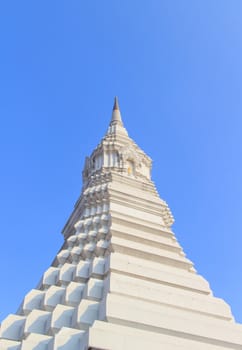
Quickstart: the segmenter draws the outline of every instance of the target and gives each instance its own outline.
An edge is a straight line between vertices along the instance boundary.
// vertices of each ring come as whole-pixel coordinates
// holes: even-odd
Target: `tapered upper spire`
[[[113,110],[119,110],[119,107],[118,98],[119,97],[115,96]]]
[[[123,125],[120,111],[119,106],[118,100],[117,96],[115,96],[113,110],[112,115],[111,124],[118,124]]]

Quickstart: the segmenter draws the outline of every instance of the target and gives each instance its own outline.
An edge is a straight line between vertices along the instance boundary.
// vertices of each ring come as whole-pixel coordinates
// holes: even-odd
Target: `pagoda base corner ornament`
[[[186,256],[171,229],[174,219],[166,202],[160,198],[151,179],[151,160],[135,143],[129,136],[123,124],[117,100],[115,99],[112,117],[107,133],[93,152],[86,160],[83,172],[83,189],[72,213],[63,230],[64,244],[51,265],[42,277],[38,286],[26,295],[17,313],[11,314],[2,322],[0,330],[0,350],[141,350],[154,349],[177,350],[209,350],[242,349],[242,325],[235,323],[229,306],[221,299],[214,297],[207,281],[196,272],[192,263]]]

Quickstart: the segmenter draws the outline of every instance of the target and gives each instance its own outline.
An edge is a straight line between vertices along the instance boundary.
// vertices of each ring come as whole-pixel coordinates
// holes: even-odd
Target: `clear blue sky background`
[[[42,274],[49,266],[62,243],[61,231],[81,190],[81,173],[85,156],[90,154],[106,131],[110,119],[114,94],[119,96],[123,119],[130,136],[153,158],[153,178],[161,197],[169,203],[176,220],[174,230],[188,257],[194,262],[198,272],[208,279],[215,295],[225,299],[231,306],[236,319],[242,322],[242,156],[242,0],[202,0],[143,0],[88,1],[14,0],[0,2],[0,114],[1,118],[0,143],[1,154],[0,195],[1,234],[0,239],[0,321],[10,312],[15,312],[25,294],[36,285]]]

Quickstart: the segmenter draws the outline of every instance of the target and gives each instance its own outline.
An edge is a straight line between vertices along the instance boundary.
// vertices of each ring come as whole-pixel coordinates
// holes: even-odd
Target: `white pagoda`
[[[215,350],[242,349],[242,325],[235,323],[229,307],[223,300],[214,297],[207,281],[196,272],[191,261],[186,257],[171,228],[173,217],[165,201],[160,198],[151,179],[151,160],[128,135],[122,121],[117,99],[115,99],[111,121],[106,134],[90,156],[86,158],[83,174],[83,187],[82,192],[68,221],[63,230],[65,241],[53,263],[44,274],[38,286],[27,294],[16,314],[11,314],[1,323],[0,338],[0,350],[148,350],[160,349],[169,350]]]

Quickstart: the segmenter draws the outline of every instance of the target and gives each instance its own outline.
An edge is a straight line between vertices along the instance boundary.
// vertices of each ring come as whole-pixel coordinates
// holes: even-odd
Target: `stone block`
[[[43,334],[47,334],[50,326],[51,314],[51,312],[49,312],[41,310],[33,310],[28,316],[25,325],[24,331],[25,335],[31,333]]]
[[[76,272],[74,280],[80,282],[86,282],[90,276],[92,267],[92,265],[91,261],[85,261],[83,260],[79,262],[76,269]]]
[[[73,307],[62,305],[58,304],[54,310],[53,310],[51,322],[51,329],[54,334],[61,328],[64,327],[72,327],[73,325],[73,317],[75,309]]]
[[[67,263],[66,263],[60,268],[60,272],[58,277],[59,281],[59,283],[63,284],[67,284],[73,280],[75,273],[76,269],[76,265],[71,264]]]
[[[3,350],[21,350],[21,343],[17,341],[14,341],[6,339],[0,339],[0,349]]]
[[[51,286],[46,292],[44,300],[44,306],[45,310],[50,311],[52,311],[55,307],[58,303],[59,304],[63,303],[64,297],[64,296],[66,289],[62,287],[56,286]]]
[[[45,335],[31,333],[27,338],[23,340],[21,350],[52,350],[53,348],[53,337]]]
[[[43,301],[45,296],[45,292],[36,289],[32,289],[25,297],[22,305],[23,313],[26,315],[34,309],[41,309],[43,304]]]
[[[93,323],[96,319],[99,319],[99,303],[94,301],[83,299],[77,309],[76,318],[76,323],[79,329],[84,329],[84,330],[89,328]]]
[[[23,336],[24,326],[26,321],[26,317],[12,314],[11,314],[6,318],[5,318],[1,325],[0,333],[0,337],[3,338],[11,340],[21,340],[22,336]]]
[[[72,282],[67,286],[66,290],[65,299],[65,304],[69,305],[70,306],[77,306],[80,302],[82,298],[86,296],[86,291],[87,287],[86,284],[82,283]]]
[[[87,347],[88,338],[87,340],[87,334],[85,334],[85,331],[73,329],[71,328],[64,327],[55,335],[54,339],[54,343],[53,350],[85,350]]]
[[[42,281],[43,286],[47,288],[48,287],[52,285],[55,285],[57,282],[60,269],[56,267],[52,267],[48,268],[46,272],[44,273]]]

